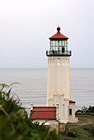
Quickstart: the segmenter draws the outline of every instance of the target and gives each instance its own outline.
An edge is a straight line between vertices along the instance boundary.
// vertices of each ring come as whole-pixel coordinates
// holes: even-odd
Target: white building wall
[[[75,103],[70,103],[69,105],[69,109],[72,109],[72,115],[68,114],[68,122],[75,123],[79,122],[78,121],[78,118],[75,117]]]
[[[47,91],[47,106],[48,104],[48,100],[53,99],[53,96],[54,94],[59,95],[63,95],[64,93],[64,98],[68,99],[69,101],[70,99],[70,61],[68,56],[65,57],[64,55],[64,57],[60,56],[48,56],[48,76]]]
[[[64,95],[53,95],[53,101],[52,99],[48,101],[48,105],[50,106],[54,106],[52,105],[56,106],[56,116],[57,120],[61,123],[67,123],[68,121],[68,112],[69,104],[69,100],[64,99]]]
[[[41,120],[37,119],[32,121],[34,122],[32,123],[34,123],[38,122],[40,126],[41,125],[44,124],[45,126],[49,126],[50,128],[50,130],[56,129],[57,134],[58,132],[58,121],[54,120],[50,120],[42,119],[44,120],[40,119]]]
[[[61,123],[66,123],[71,122],[69,123],[74,123],[78,122],[78,120],[75,116],[75,103],[69,103],[69,100],[68,99],[64,99],[64,95],[53,95],[53,99],[49,100],[48,103],[49,106],[56,106],[56,116],[57,120]],[[70,116],[69,112],[69,109],[72,109],[72,113]]]
[[[70,85],[70,56],[48,56],[48,75],[47,92],[47,106],[56,106],[56,112],[57,120],[61,123],[67,123],[69,122],[74,123],[78,121],[76,117],[75,119],[75,103],[70,105],[69,100],[71,100]],[[72,108],[72,115],[69,115],[69,109]]]
[[[46,119],[48,120],[44,119],[37,119],[32,121],[35,123],[38,122],[41,126],[44,122],[44,125],[49,125],[50,126],[51,125],[58,126],[58,121],[54,120],[50,120]]]

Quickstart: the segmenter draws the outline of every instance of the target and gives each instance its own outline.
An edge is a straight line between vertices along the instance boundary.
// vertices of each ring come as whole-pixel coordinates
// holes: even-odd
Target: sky
[[[58,23],[61,28],[61,33],[69,37],[68,44],[69,51],[70,50],[72,50],[72,55],[70,59],[70,62],[71,68],[94,68],[94,13],[94,0],[0,0],[0,68],[47,68],[48,64],[46,54],[46,50],[49,50],[49,40],[48,38],[56,33],[57,31],[56,29],[58,25]]]

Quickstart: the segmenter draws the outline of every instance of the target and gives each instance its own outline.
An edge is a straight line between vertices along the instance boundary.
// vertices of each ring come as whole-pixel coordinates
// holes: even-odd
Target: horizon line
[[[25,69],[23,70],[28,69],[26,70],[33,69],[49,69],[47,67],[43,68],[45,67],[42,68],[37,67],[33,68],[0,68],[0,70],[20,70]],[[94,69],[94,67],[70,67],[70,69]]]

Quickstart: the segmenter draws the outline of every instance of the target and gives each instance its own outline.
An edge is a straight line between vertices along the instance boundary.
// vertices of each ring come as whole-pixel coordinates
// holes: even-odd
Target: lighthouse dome
[[[57,33],[50,37],[49,39],[52,40],[59,40],[59,39],[63,40],[67,40],[68,38],[68,37],[60,33],[61,28],[58,26],[57,29]]]

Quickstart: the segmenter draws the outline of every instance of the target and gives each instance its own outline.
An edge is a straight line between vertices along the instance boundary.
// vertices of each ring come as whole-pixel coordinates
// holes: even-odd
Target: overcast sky
[[[69,49],[72,50],[71,65],[72,68],[94,68],[94,0],[0,0],[0,68],[47,68],[48,64],[47,63],[46,50],[49,49],[49,37],[56,33],[56,29],[58,25],[58,23],[61,28],[61,32],[65,35],[69,37],[68,44]]]

